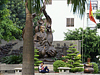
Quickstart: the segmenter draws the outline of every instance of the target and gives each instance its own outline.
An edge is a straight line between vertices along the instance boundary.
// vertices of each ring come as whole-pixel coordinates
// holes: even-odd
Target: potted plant
[[[62,55],[61,60],[65,62],[66,59],[64,55],[63,57]]]

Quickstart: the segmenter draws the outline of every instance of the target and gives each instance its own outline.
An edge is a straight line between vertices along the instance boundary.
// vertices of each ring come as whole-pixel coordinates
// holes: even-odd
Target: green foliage
[[[7,0],[0,0],[0,5],[2,5],[7,3],[9,1]],[[0,7],[1,7],[2,6],[0,6]]]
[[[95,16],[96,14],[96,19],[100,19],[100,10],[97,10]],[[100,28],[100,23],[97,23],[97,26],[95,27]]]
[[[96,15],[96,19],[100,19],[100,10],[97,10],[95,14]]]
[[[54,61],[59,60],[57,57],[52,57],[52,58]]]
[[[17,57],[17,55],[13,55],[7,56],[1,59],[2,64],[3,63],[10,64],[18,64],[22,63],[22,54],[18,55]]]
[[[18,64],[22,63],[22,54],[18,55],[13,55],[7,56],[2,58],[1,62],[3,63],[10,64]],[[39,61],[38,57],[40,56],[36,53],[40,52],[36,49],[34,49],[34,54],[35,52],[34,57],[34,66],[39,66],[39,64],[43,61]]]
[[[36,53],[40,52],[35,48],[34,49],[34,53],[35,51],[34,58],[34,66],[39,66],[39,64],[43,61],[39,61],[38,57],[40,56]]]
[[[86,0],[67,0],[69,5],[70,1],[72,4],[73,13],[78,12],[76,13],[80,14],[81,18],[85,11],[85,8]]]
[[[64,67],[65,66],[65,62],[62,61],[62,60],[58,60],[53,63],[53,68],[55,72],[59,72],[58,67]]]
[[[19,0],[9,0],[8,4],[8,8],[10,11],[10,18],[13,22],[13,25],[22,30],[24,28],[25,24],[26,15],[25,14],[25,3],[23,1]]]
[[[99,61],[96,59],[96,55],[100,54],[100,36],[95,34],[97,34],[97,29],[92,30],[94,29],[91,30],[90,28],[87,28],[84,30],[81,28],[78,29],[72,30],[68,30],[65,34],[64,32],[65,36],[65,40],[82,40],[82,31],[83,33],[83,54],[84,62],[86,62],[88,57],[92,58],[91,61]],[[81,46],[82,48],[82,43]]]
[[[70,46],[69,45],[69,50],[67,51],[68,54],[67,55],[65,58],[68,59],[67,64],[66,62],[66,66],[71,68],[71,70],[69,71],[74,72],[80,72],[84,70],[82,67],[84,66],[82,65],[81,64],[81,57],[79,57],[78,58],[77,53],[79,53],[75,47],[74,49],[74,45]],[[70,52],[69,54],[68,52]]]
[[[60,59],[65,61],[65,57],[60,57],[62,58]]]
[[[97,28],[100,28],[100,23],[97,23]]]
[[[40,11],[42,3],[43,3],[43,0],[33,0],[33,3],[32,1],[33,8],[32,8],[34,12],[35,10],[35,13],[40,14],[41,14],[41,11]]]
[[[35,71],[38,71],[38,68],[34,68]]]
[[[26,22],[25,18],[26,20],[25,7],[25,3],[23,1],[17,0],[9,0],[8,5],[7,3],[8,7],[9,11],[10,9],[10,18],[13,22],[13,25],[17,27],[19,30],[23,30],[23,29],[25,26],[25,20]],[[22,34],[21,36],[22,32],[21,31],[21,34],[19,35],[14,35],[17,39],[21,39],[22,38]]]
[[[98,70],[98,65],[96,63],[92,63],[94,71],[93,73],[98,73],[99,69]]]
[[[71,68],[71,72],[80,72],[84,70],[83,68]]]
[[[9,14],[9,10],[7,9],[7,5],[1,3],[3,1],[0,1],[0,4],[2,4],[2,5],[0,5],[1,6],[0,8],[2,9],[0,10],[0,39],[4,39],[4,40],[9,41],[9,40],[16,39],[17,37],[15,37],[21,35],[22,31],[15,26],[13,26],[13,23],[12,20],[9,19],[10,16],[10,14]],[[15,36],[15,35],[17,35]]]

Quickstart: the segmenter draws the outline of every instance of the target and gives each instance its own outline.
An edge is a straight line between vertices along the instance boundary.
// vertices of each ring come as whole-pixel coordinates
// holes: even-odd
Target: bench
[[[13,68],[18,67],[20,67],[18,68],[22,67],[22,64],[0,64],[0,73],[15,73],[15,69]]]
[[[22,75],[22,68],[14,68],[15,70],[15,75]]]
[[[15,69],[15,73],[18,72],[22,72],[22,68],[13,68]]]
[[[59,73],[65,73],[63,72],[69,73],[69,70],[72,68],[66,67],[58,67],[59,71]]]

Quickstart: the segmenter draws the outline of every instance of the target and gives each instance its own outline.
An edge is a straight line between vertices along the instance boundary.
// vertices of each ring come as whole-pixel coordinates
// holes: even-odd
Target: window
[[[66,21],[67,19],[66,23],[67,21],[67,25],[65,26],[70,27],[74,27],[74,18],[67,18]]]
[[[98,4],[97,0],[91,0],[92,8],[92,10],[97,10],[98,8]],[[90,5],[90,0],[87,2],[87,8],[89,11]]]
[[[48,4],[52,4],[52,0],[45,0],[45,3]]]

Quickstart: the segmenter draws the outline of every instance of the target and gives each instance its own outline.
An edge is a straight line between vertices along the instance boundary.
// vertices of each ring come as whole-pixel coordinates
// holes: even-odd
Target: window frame
[[[66,18],[66,27],[74,27],[74,18]],[[69,19],[70,22],[68,22]],[[73,21],[72,22],[72,20],[73,20]]]

